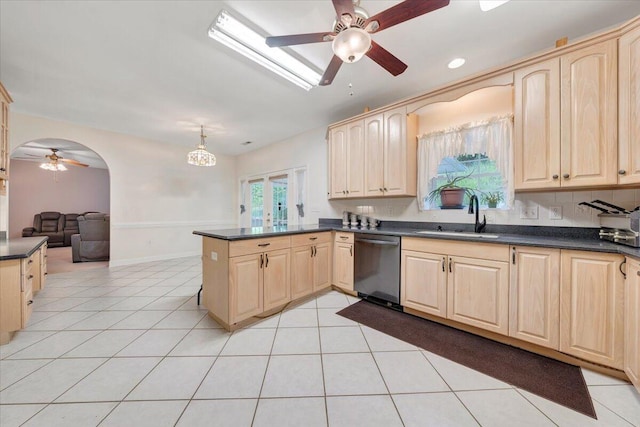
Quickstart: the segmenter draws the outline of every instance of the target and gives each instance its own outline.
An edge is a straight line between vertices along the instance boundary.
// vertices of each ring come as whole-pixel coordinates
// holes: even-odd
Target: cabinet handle
[[[388,191],[386,187],[382,189],[386,192],[387,191]]]
[[[625,170],[622,169],[618,171],[619,175],[624,175],[626,174],[626,170]]]
[[[265,268],[269,267],[268,266],[268,262],[269,262],[268,258],[268,254],[265,254]]]
[[[557,180],[559,177],[559,175],[557,174],[555,174],[552,176],[553,180]]]
[[[309,240],[315,241],[316,239],[317,241],[317,237],[310,237]]]
[[[514,246],[512,249],[512,264],[515,265],[516,263],[516,249]]]
[[[353,256],[353,246],[350,246],[350,256]]]
[[[637,270],[637,275],[640,276],[640,269],[638,272]]]
[[[349,238],[348,236],[340,236],[341,239],[345,240]]]
[[[33,275],[29,275],[28,278],[29,279],[33,279],[34,276]]]
[[[32,305],[34,301],[33,300],[29,300],[27,303],[27,306],[31,305],[31,303]]]
[[[28,264],[32,264],[33,263],[33,259],[30,259],[28,262]]]
[[[452,273],[452,258],[449,258],[449,272]]]
[[[383,188],[379,188],[379,191],[382,192],[383,192]]]
[[[619,266],[619,270],[622,274],[625,280],[627,278],[626,271],[625,273],[622,269],[624,264],[625,266],[626,262],[626,258]]]
[[[263,268],[264,262],[264,256],[262,253],[260,256],[260,268]]]
[[[270,245],[270,243],[265,243],[261,244],[258,244],[259,247],[266,247]]]
[[[442,271],[445,272],[445,265],[446,261],[444,256],[442,259]]]
[[[571,176],[567,173],[565,173],[564,175],[563,173],[563,178],[565,179],[569,179],[570,177]]]
[[[346,194],[349,194],[349,190],[346,190]]]
[[[312,247],[314,248],[314,257],[318,256],[317,255],[317,248],[316,246]]]

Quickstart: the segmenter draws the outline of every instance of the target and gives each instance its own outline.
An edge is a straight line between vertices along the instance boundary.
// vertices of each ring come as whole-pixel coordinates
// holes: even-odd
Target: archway
[[[107,164],[99,154],[81,143],[65,139],[43,138],[21,144],[11,154],[11,184],[9,188],[8,230],[10,239],[19,238],[30,233],[28,228],[34,226],[34,216],[43,212],[56,212],[60,214],[59,224],[64,224],[62,233],[50,238],[49,272],[59,272],[71,269],[106,266],[103,255],[95,253],[100,262],[81,263],[71,266],[71,235],[79,233],[77,216],[87,212],[110,213],[110,176]],[[102,252],[107,253],[103,244]]]

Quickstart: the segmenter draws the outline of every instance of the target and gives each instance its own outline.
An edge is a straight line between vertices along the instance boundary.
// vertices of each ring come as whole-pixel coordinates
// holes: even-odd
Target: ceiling
[[[514,0],[489,12],[481,12],[476,0],[454,0],[446,7],[377,33],[372,38],[408,65],[407,71],[395,78],[367,57],[354,64],[344,64],[331,86],[314,88],[308,93],[206,36],[208,28],[223,8],[252,22],[267,35],[330,31],[335,14],[330,0],[296,1],[84,1],[29,0],[17,1],[0,0],[0,78],[14,99],[12,110],[194,148],[199,141],[199,124],[205,124],[210,152],[237,155],[362,112],[365,107],[375,108],[554,46],[555,40],[565,36],[571,40],[640,15],[640,0]],[[332,57],[330,42],[297,46],[293,50],[322,72]],[[360,5],[372,15],[399,3],[395,1],[363,0]],[[458,55],[467,58],[466,66],[450,71],[445,65]]]

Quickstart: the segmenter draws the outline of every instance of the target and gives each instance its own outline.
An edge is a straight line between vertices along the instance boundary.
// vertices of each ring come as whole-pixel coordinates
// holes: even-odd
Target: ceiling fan
[[[43,157],[49,159],[49,162],[40,164],[40,167],[44,169],[58,171],[62,171],[67,169],[61,163],[66,163],[74,166],[85,167],[89,166],[76,160],[72,159],[65,158],[58,154],[60,150],[56,148],[48,148],[51,150],[51,154],[48,154]],[[39,158],[42,156],[27,153],[26,155],[33,158]]]
[[[366,11],[359,6],[360,0],[332,0],[337,16],[332,31],[328,32],[267,37],[266,44],[271,47],[278,47],[332,41],[334,55],[318,84],[322,86],[330,85],[343,62],[357,62],[364,54],[377,63],[394,76],[398,75],[406,70],[407,65],[385,49],[372,40],[370,35],[398,24],[449,5],[449,0],[406,0],[371,17]]]

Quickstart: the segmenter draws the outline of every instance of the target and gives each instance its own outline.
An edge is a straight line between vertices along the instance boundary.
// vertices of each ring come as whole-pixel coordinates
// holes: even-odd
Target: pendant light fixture
[[[195,150],[188,153],[187,163],[192,165],[199,166],[214,166],[216,163],[216,156],[206,150],[206,145],[205,141],[206,135],[204,135],[203,126],[201,124],[201,139],[200,143]]]

